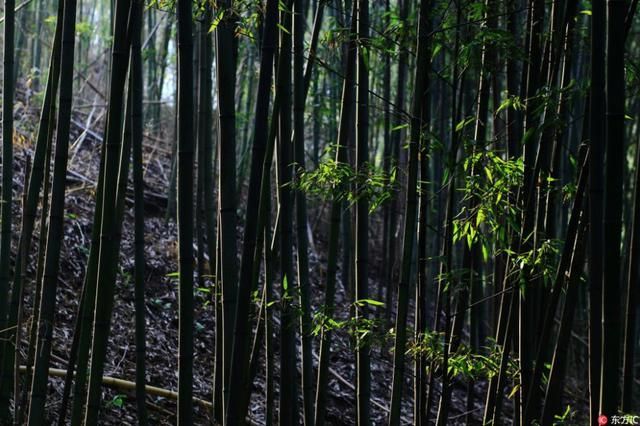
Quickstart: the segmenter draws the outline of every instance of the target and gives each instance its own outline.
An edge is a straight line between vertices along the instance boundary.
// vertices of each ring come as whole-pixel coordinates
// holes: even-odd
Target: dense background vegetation
[[[614,416],[640,414],[637,386],[638,294],[640,283],[640,148],[636,0],[345,0],[91,1],[5,0],[3,26],[0,266],[0,424],[274,424],[290,425],[357,424],[596,424]]]

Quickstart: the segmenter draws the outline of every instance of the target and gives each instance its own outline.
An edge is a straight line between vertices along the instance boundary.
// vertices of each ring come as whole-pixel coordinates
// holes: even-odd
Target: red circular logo
[[[601,425],[606,425],[608,424],[608,420],[607,416],[603,415],[600,415],[598,418],[598,424]]]

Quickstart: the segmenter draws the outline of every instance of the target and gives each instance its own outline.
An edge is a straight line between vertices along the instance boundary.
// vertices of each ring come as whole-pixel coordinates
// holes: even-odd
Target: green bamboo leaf
[[[384,306],[384,303],[382,302],[371,299],[360,299],[355,302],[355,303],[360,306],[362,306],[366,304],[374,306],[380,306],[380,307]]]
[[[224,10],[220,10],[217,15],[215,19],[213,21],[209,29],[209,32],[213,32],[218,26],[224,17],[225,12]]]
[[[391,130],[393,133],[393,131],[397,131],[402,129],[410,127],[409,126],[409,124],[407,123],[399,125],[393,127]]]

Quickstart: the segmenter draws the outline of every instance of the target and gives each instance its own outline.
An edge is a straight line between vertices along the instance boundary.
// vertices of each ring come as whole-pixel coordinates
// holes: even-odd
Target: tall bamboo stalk
[[[229,381],[231,369],[231,359],[233,340],[234,321],[236,309],[237,283],[236,210],[236,133],[235,96],[235,62],[233,32],[233,18],[230,0],[218,1],[219,11],[223,16],[216,29],[216,65],[219,123],[219,201],[218,206],[220,218],[221,266],[223,327],[222,345],[223,349],[223,390],[225,405],[229,397]]]
[[[590,402],[590,424],[596,424],[600,411],[600,390],[601,344],[602,335],[601,324],[602,308],[601,304],[603,280],[603,252],[604,228],[603,224],[604,178],[604,146],[605,142],[604,127],[605,120],[604,103],[605,70],[604,66],[605,44],[605,0],[594,0],[592,7],[591,47],[591,77],[589,118],[590,128],[590,168],[591,172],[589,176],[589,251],[588,255],[589,281],[589,380]]]
[[[625,135],[624,130],[625,94],[624,22],[626,11],[626,2],[607,0],[606,43],[605,128],[606,164],[605,173],[604,246],[602,302],[602,345],[600,403],[600,414],[611,415],[618,412],[620,399],[619,376],[622,326],[621,322],[620,250],[622,226],[624,143]]]
[[[266,6],[260,70],[253,137],[252,153],[247,202],[243,250],[238,288],[233,347],[229,401],[225,416],[225,424],[243,424],[246,414],[240,410],[241,404],[249,390],[248,376],[249,348],[251,325],[249,317],[253,284],[255,257],[261,257],[259,234],[260,219],[261,183],[264,173],[268,141],[270,88],[272,84],[273,66],[276,39],[277,5],[274,0],[268,0]]]
[[[135,324],[136,360],[136,405],[139,426],[145,426],[148,422],[146,403],[146,371],[145,358],[146,354],[145,305],[145,272],[144,199],[143,154],[143,126],[144,122],[143,109],[143,92],[144,88],[141,47],[141,35],[143,23],[143,3],[135,0],[132,6],[131,21],[132,40],[128,98],[131,106],[130,111],[131,115],[127,117],[131,124],[131,133],[134,199],[134,260],[135,264],[134,273]]]
[[[73,63],[75,43],[75,30],[76,4],[75,0],[70,0],[64,3],[60,74],[60,100],[58,114],[52,190],[47,237],[46,253],[38,322],[38,334],[34,373],[32,382],[28,424],[32,426],[45,424],[45,409],[49,362],[52,344],[53,322],[55,307],[61,245],[63,236],[66,170],[68,157],[68,148],[73,90]]]
[[[193,420],[193,314],[193,197],[194,134],[192,125],[193,109],[193,62],[192,3],[188,0],[181,0],[177,2],[178,48],[178,136],[177,142],[178,168],[178,200],[177,213],[178,219],[179,265],[180,276],[179,285],[179,358],[178,367],[179,371],[178,392],[178,424],[191,424]]]
[[[389,417],[389,425],[395,425],[399,424],[404,379],[406,342],[407,338],[406,326],[409,303],[409,289],[412,278],[412,266],[417,220],[418,195],[417,191],[418,177],[418,159],[425,123],[421,120],[425,93],[429,86],[428,66],[429,60],[429,47],[430,43],[428,37],[429,27],[430,1],[422,0],[420,4],[417,39],[417,52],[411,113],[406,201],[406,214],[404,226],[401,276],[398,286],[398,301],[396,319],[396,332],[394,352],[393,383],[391,394],[391,409]]]
[[[299,291],[299,301],[301,310],[300,321],[300,331],[301,343],[303,415],[305,426],[313,426],[313,377],[311,303],[309,272],[307,199],[303,191],[297,190],[295,194],[296,211],[297,275]],[[304,45],[305,19],[302,0],[294,0],[293,8],[293,140],[294,157],[297,173],[302,173],[306,170],[304,121],[305,103],[307,91],[304,73]],[[308,64],[308,71],[311,72],[312,66]]]
[[[102,380],[107,351],[115,292],[115,285],[119,255],[123,205],[124,193],[127,176],[122,174],[128,167],[130,154],[123,143],[123,135],[126,75],[129,67],[131,40],[131,31],[128,20],[133,3],[123,0],[118,0],[115,5],[115,28],[126,28],[126,31],[115,31],[113,41],[107,125],[105,130],[104,171],[104,184],[102,197],[100,229],[100,247],[97,268],[97,281],[91,350],[89,383],[87,397],[85,418],[84,423],[96,425],[101,404]],[[130,137],[124,140],[130,142]]]
[[[369,0],[358,0],[357,30],[358,44],[357,76],[356,80],[357,88],[356,131],[356,170],[360,177],[368,175],[369,169],[369,64],[366,57],[366,52],[369,34]],[[368,304],[356,302],[369,299],[369,265],[369,201],[364,193],[365,182],[360,180],[356,187],[358,198],[356,209],[355,254],[355,290],[356,300],[355,315],[356,321],[362,320],[367,321],[370,317]],[[369,425],[371,421],[370,405],[371,389],[370,343],[367,338],[356,338],[356,368],[357,420],[360,425]]]
[[[10,293],[11,269],[10,260],[12,231],[11,233],[13,190],[13,109],[15,85],[14,67],[15,57],[14,47],[15,17],[15,0],[4,0],[4,29],[2,105],[2,177],[0,219],[0,330],[5,330],[7,326],[7,319],[8,297]],[[11,417],[9,411],[9,403],[12,386],[12,367],[6,368],[4,360],[0,366],[0,421],[9,422]],[[6,344],[4,340],[0,345],[0,357],[4,357]]]
[[[59,25],[56,26],[47,82],[39,123],[32,168],[28,181],[27,197],[23,206],[23,220],[16,263],[20,267],[21,271],[16,271],[8,314],[8,320],[7,324],[8,336],[3,336],[9,344],[4,345],[2,372],[3,378],[0,382],[0,399],[8,398],[12,379],[4,376],[5,372],[9,372],[13,368],[14,360],[12,353],[16,346],[15,335],[12,328],[18,323],[18,308],[25,281],[26,267],[25,257],[30,253],[33,233],[37,213],[38,201],[44,178],[45,163],[51,158],[46,152],[52,138],[55,118],[55,106],[58,90],[60,63],[60,48],[62,33],[62,19],[63,9],[61,4],[58,8]],[[22,411],[22,407],[14,412],[17,422],[20,416],[16,413]],[[18,401],[19,395],[14,394],[14,401]],[[0,405],[0,413],[4,413],[4,409]],[[45,217],[47,212],[43,211]]]
[[[356,43],[356,22],[354,18],[351,23],[343,85],[338,134],[335,158],[338,164],[345,164],[347,159],[346,149],[349,137],[351,120],[353,112],[352,104],[355,94]],[[338,194],[345,189],[341,186],[333,189],[339,193],[334,194],[331,205],[327,259],[327,266],[324,308],[324,314],[328,321],[332,319],[334,314],[338,259],[338,252],[342,212],[344,205]],[[329,359],[331,350],[332,331],[330,327],[322,326],[315,402],[314,425],[321,426],[325,424],[328,387]],[[357,4],[354,0],[354,11]]]
[[[293,274],[292,237],[293,231],[291,185],[292,179],[293,147],[291,141],[292,132],[291,119],[292,108],[291,73],[292,22],[291,9],[291,0],[281,12],[281,22],[280,41],[278,74],[276,89],[280,94],[278,125],[278,172],[279,220],[278,228],[280,240],[281,315],[280,378],[280,419],[281,425],[298,425],[296,353],[295,335],[296,319],[292,304],[295,296],[295,282]]]

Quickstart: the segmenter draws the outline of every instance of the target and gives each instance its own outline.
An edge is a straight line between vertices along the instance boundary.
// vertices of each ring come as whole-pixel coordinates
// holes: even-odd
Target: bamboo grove
[[[638,0],[117,0],[92,2],[85,0],[3,0],[2,129],[0,204],[0,425],[197,424],[241,425],[410,424],[562,425],[637,422],[640,416],[638,309],[640,298],[640,66],[639,26],[634,19]],[[122,361],[130,363],[129,375],[114,376],[116,326],[128,316],[131,332]],[[96,147],[86,161],[95,161],[96,174],[80,177],[73,167],[88,136]],[[82,228],[75,213],[79,190],[86,201],[86,226]],[[155,259],[159,245],[174,253],[159,270]],[[155,297],[157,285],[174,286],[167,304]],[[149,317],[159,310],[169,319],[160,331]],[[88,229],[76,248],[70,238],[77,228]],[[81,273],[69,273],[69,259],[80,265]],[[169,344],[168,360],[153,355]],[[160,362],[169,366],[169,378],[158,372]],[[170,343],[155,337],[158,332],[174,337]],[[153,167],[163,173],[150,182]],[[74,314],[61,321],[62,309]]]

